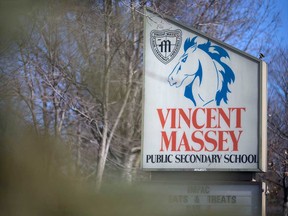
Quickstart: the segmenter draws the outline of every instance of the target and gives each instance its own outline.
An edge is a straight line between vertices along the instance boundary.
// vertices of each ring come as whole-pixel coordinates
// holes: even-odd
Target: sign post
[[[182,212],[193,213],[195,209],[202,210],[209,215],[210,210],[224,207],[235,214],[240,209],[239,215],[265,215],[265,191],[260,183],[251,182],[256,172],[265,172],[267,168],[267,133],[266,129],[267,103],[267,66],[263,61],[193,29],[180,24],[172,19],[161,16],[148,8],[145,13],[144,42],[144,92],[142,143],[142,167],[144,171],[151,171],[152,183],[159,182],[158,188],[163,187],[169,198],[168,206],[172,205],[176,215]]]

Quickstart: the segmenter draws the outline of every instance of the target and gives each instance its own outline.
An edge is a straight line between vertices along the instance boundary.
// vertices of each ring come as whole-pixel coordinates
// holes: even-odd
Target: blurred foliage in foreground
[[[104,187],[102,192],[96,192],[91,185],[82,185],[74,180],[74,178],[65,174],[69,168],[69,162],[67,162],[67,155],[64,155],[65,150],[58,147],[57,142],[50,137],[40,137],[26,128],[14,126],[13,118],[7,118],[7,113],[0,112],[0,141],[1,145],[0,154],[0,188],[1,194],[0,199],[0,215],[15,215],[28,216],[39,215],[43,216],[48,215],[88,215],[130,215],[140,210],[143,197],[133,189],[122,186],[109,187],[109,190]],[[136,215],[145,214],[144,209]]]
[[[16,215],[26,216],[67,215],[71,216],[114,215],[120,216],[125,215],[166,215],[195,215],[232,215],[224,212],[218,214],[215,212],[207,214],[204,212],[187,212],[175,214],[175,209],[167,201],[167,191],[161,191],[157,189],[157,185],[152,186],[147,184],[132,185],[116,184],[104,185],[100,192],[95,191],[95,185],[93,184],[76,181],[77,177],[69,175],[69,167],[72,167],[72,162],[69,161],[69,156],[65,155],[63,147],[55,138],[39,136],[26,127],[20,126],[16,122],[15,118],[9,118],[9,113],[7,108],[4,113],[1,109],[0,116],[0,141],[1,145],[0,150],[0,189],[1,193],[0,200],[0,215],[11,216],[9,215],[18,216]]]

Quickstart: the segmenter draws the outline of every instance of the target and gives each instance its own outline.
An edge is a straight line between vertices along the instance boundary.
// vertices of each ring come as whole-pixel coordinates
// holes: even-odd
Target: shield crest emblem
[[[172,61],[179,51],[181,46],[182,38],[182,33],[180,29],[176,29],[178,30],[152,30],[150,33],[150,44],[154,54],[162,63],[167,64]]]

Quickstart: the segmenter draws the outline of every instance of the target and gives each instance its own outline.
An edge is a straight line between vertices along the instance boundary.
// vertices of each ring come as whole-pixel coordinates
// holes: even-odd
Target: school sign
[[[264,62],[239,50],[190,28],[183,26],[171,19],[161,17],[152,11],[147,10],[145,19],[144,44],[144,68],[145,72],[144,85],[144,122],[142,138],[142,167],[146,170],[181,170],[204,171],[266,171],[266,75],[267,68]]]

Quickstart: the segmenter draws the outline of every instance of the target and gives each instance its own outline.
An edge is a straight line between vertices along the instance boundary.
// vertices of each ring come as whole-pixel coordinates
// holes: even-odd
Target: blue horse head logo
[[[215,102],[218,107],[223,100],[227,105],[228,99],[228,93],[230,93],[229,85],[236,80],[233,70],[226,64],[230,59],[230,57],[226,50],[219,46],[211,44],[210,40],[203,44],[199,44],[196,42],[197,36],[191,39],[187,38],[184,44],[184,53],[168,77],[168,81],[171,86],[175,86],[177,88],[181,86],[185,86],[184,96],[192,101],[195,106],[205,106],[210,103]]]

